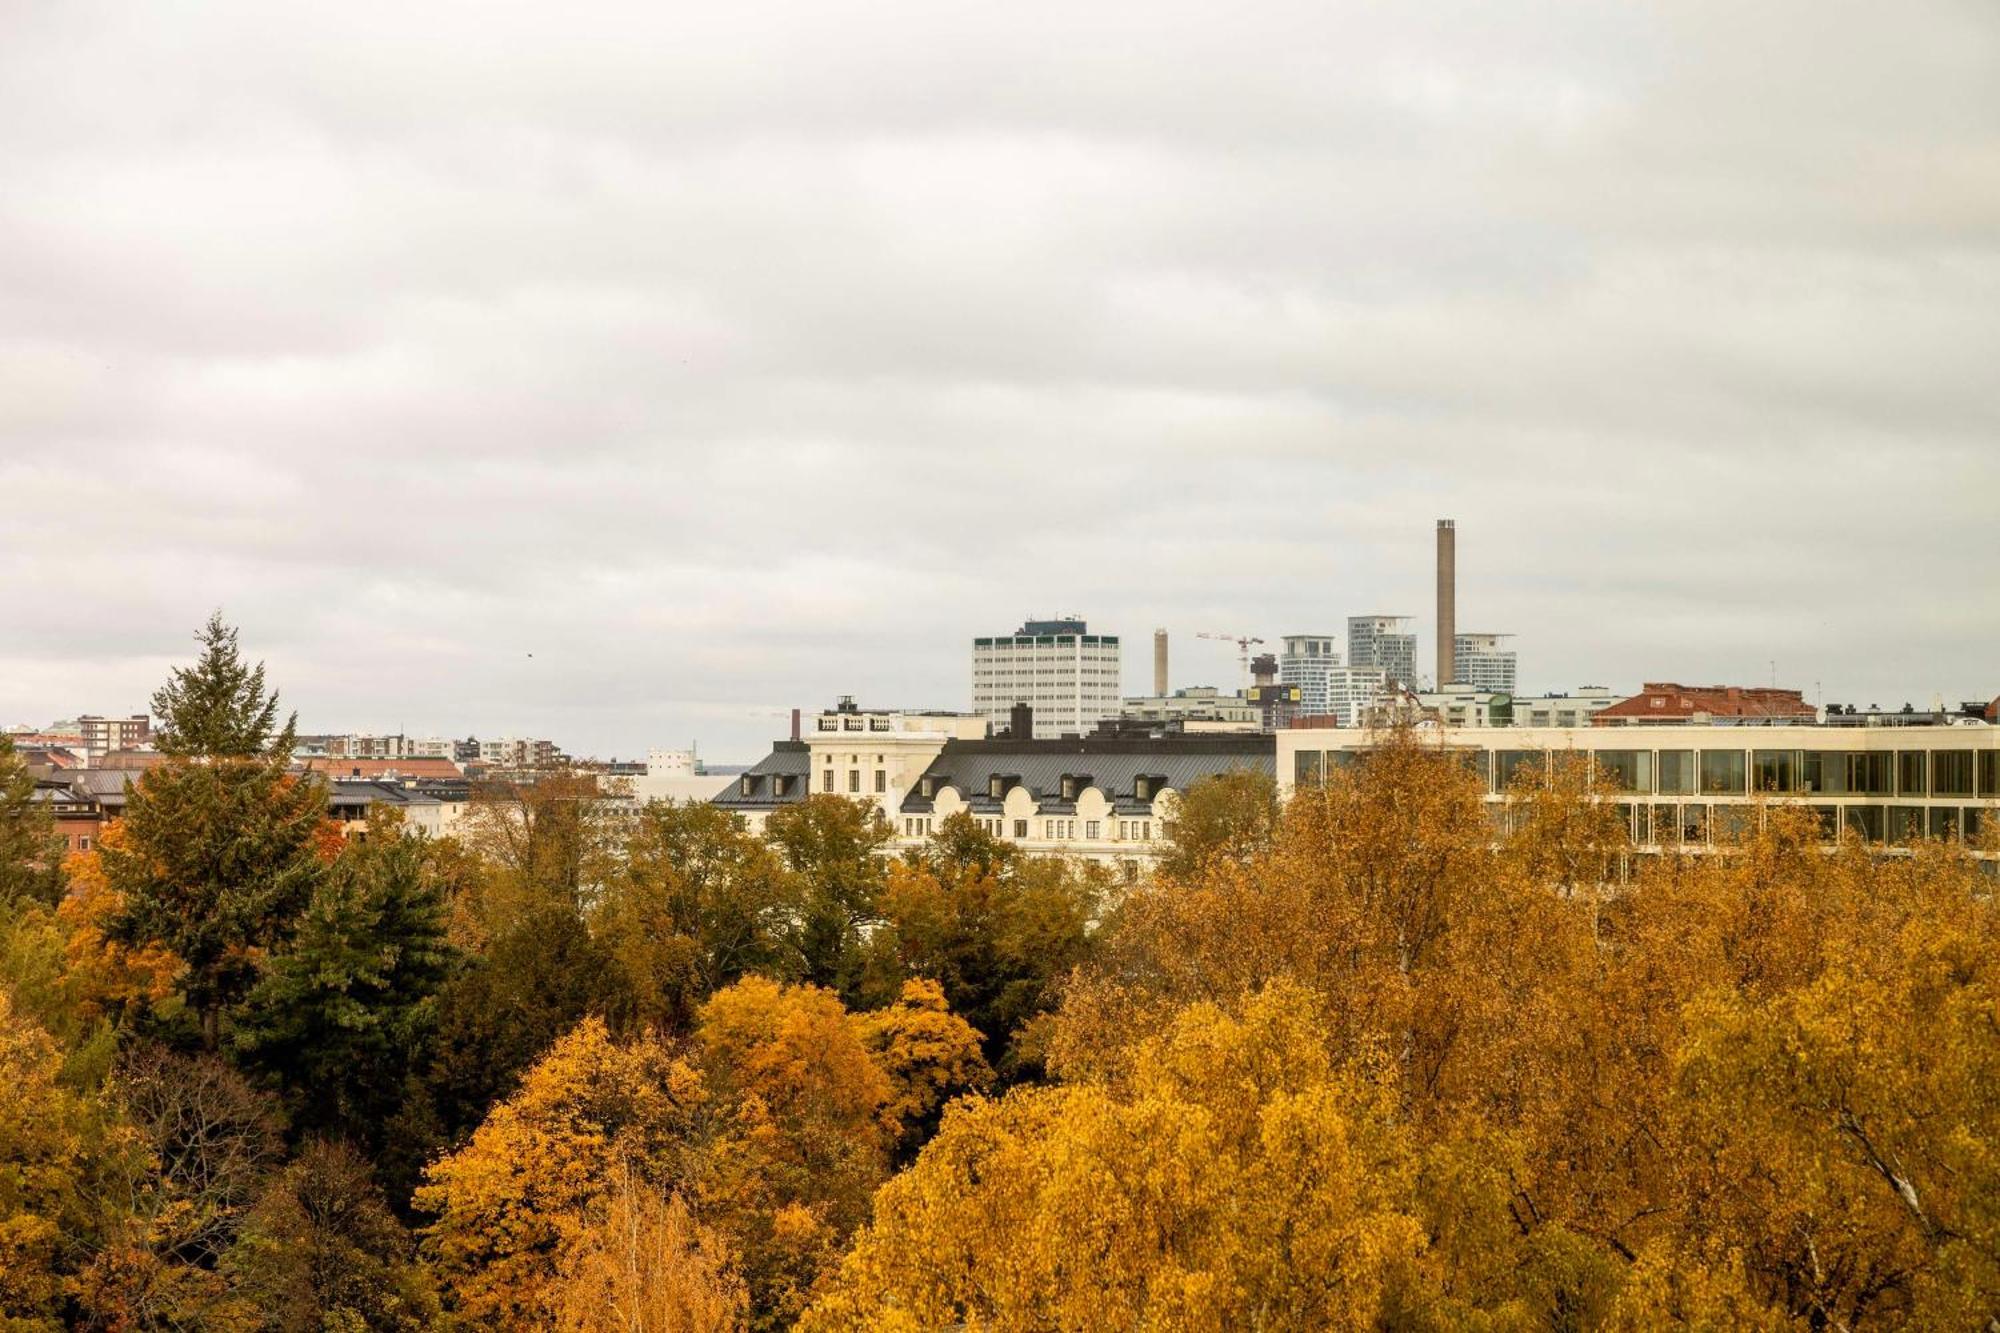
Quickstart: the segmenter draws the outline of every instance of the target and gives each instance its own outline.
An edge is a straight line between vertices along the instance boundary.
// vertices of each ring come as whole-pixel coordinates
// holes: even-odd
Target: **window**
[[[1693,750],[1662,750],[1657,754],[1658,789],[1661,794],[1680,795],[1696,792],[1694,754]]]
[[[1978,781],[1978,795],[1985,797],[2000,797],[2000,751],[1984,751],[1977,756]]]
[[[874,792],[880,794],[886,792],[886,770],[878,769],[874,773]]]
[[[826,793],[830,793],[834,791],[834,772],[830,769],[823,771],[822,782],[822,791]]]
[[[1496,753],[1498,786],[1501,791],[1512,787],[1520,774],[1531,773],[1538,777],[1546,772],[1546,751],[1505,750]]]
[[[1791,793],[1798,790],[1799,768],[1799,754],[1792,751],[1760,750],[1753,752],[1752,773],[1752,789],[1757,792],[1778,793]]]
[[[1024,839],[1028,837],[1029,821],[1025,819],[1015,819],[1014,824],[1014,837],[1018,839]]]
[[[1746,790],[1746,772],[1745,753],[1740,750],[1705,750],[1700,753],[1701,793],[1706,794],[1740,794]]]
[[[1882,841],[1884,833],[1884,807],[1880,805],[1850,804],[1844,808],[1845,827],[1871,843]]]
[[[1902,844],[1920,840],[1924,835],[1924,812],[1921,806],[1896,805],[1888,808],[1888,839],[1891,843]]]
[[[860,780],[861,775],[859,769],[850,769],[848,773],[848,792],[853,793],[859,793],[861,789]]]
[[[80,851],[89,851],[91,846],[91,840],[88,835],[78,837],[78,847]]]
[[[1681,807],[1681,840],[1686,843],[1704,844],[1708,840],[1708,807],[1703,804],[1686,804]]]
[[[1005,779],[999,775],[991,775],[988,781],[988,798],[998,799],[1004,795],[1005,787]]]
[[[1931,791],[1934,796],[1969,796],[1973,794],[1973,753],[1969,751],[1936,751],[1931,754]]]
[[[1618,791],[1631,793],[1648,792],[1652,790],[1652,754],[1647,751],[1617,750],[1599,750],[1591,756],[1596,773],[1613,784]]]
[[[1954,807],[1931,807],[1928,812],[1928,836],[1939,841],[1952,841],[1956,840],[1960,822],[1960,811]]]
[[[1322,780],[1321,765],[1321,755],[1319,751],[1302,749],[1295,752],[1295,785],[1304,786],[1317,784]]]
[[[1641,840],[1663,845],[1670,845],[1678,841],[1679,834],[1677,809],[1673,804],[1655,804],[1650,807],[1650,827],[1647,838]]]
[[[1712,808],[1712,835],[1717,842],[1739,842],[1755,830],[1757,807],[1747,804],[1717,805]]]
[[[1927,753],[1920,751],[1904,751],[1897,754],[1897,793],[1906,796],[1928,796],[1928,776]]]
[[[1151,840],[1152,836],[1151,829],[1151,825],[1149,820],[1142,820],[1140,823],[1141,830],[1140,835],[1141,840]]]
[[[1061,799],[1065,801],[1075,801],[1077,793],[1077,778],[1073,775],[1064,774],[1060,781],[1060,787]]]
[[[1098,840],[1101,836],[1101,826],[1100,821],[1086,821],[1085,828],[1085,839],[1090,840]]]
[[[740,796],[748,797],[753,795],[756,787],[756,777],[746,774],[740,780]]]

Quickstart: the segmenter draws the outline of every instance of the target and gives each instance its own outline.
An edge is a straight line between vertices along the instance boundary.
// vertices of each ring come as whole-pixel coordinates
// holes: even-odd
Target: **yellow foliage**
[[[888,1078],[894,1092],[881,1111],[890,1134],[904,1137],[925,1126],[950,1098],[965,1092],[985,1091],[994,1077],[981,1052],[979,1033],[950,1010],[940,983],[925,979],[904,982],[896,1005],[858,1017],[860,1033],[877,1066]]]
[[[728,1333],[746,1326],[748,1292],[733,1271],[726,1243],[715,1232],[694,1222],[681,1198],[662,1195],[627,1168],[621,1171],[615,1187],[599,1213],[574,1240],[552,1285],[550,1300],[555,1326],[576,1333]]]
[[[157,1007],[171,995],[184,964],[158,940],[136,947],[110,940],[104,927],[124,909],[123,895],[109,885],[97,850],[69,856],[64,869],[69,892],[57,908],[57,918],[67,933],[64,989],[77,1017],[86,1021],[121,1015],[128,1007]],[[99,844],[117,846],[123,835],[116,825],[104,832]]]
[[[457,1313],[470,1320],[527,1326],[547,1317],[555,1296],[550,1285],[561,1255],[583,1235],[623,1169],[662,1189],[684,1186],[699,1170],[696,1123],[707,1099],[701,1075],[655,1041],[612,1042],[600,1020],[589,1019],[563,1038],[526,1074],[517,1093],[493,1109],[466,1147],[432,1165],[414,1201],[437,1218],[424,1231],[424,1249]]]
[[[1162,1036],[1139,1043],[1128,1088],[1102,1084],[1014,1091],[996,1102],[976,1097],[954,1104],[937,1139],[877,1197],[876,1217],[803,1327],[826,1330],[951,1324],[991,1328],[1313,1329],[1367,1327],[1383,1304],[1385,1286],[1422,1251],[1423,1233],[1408,1209],[1413,1163],[1389,1091],[1371,1068],[1338,1068],[1328,1059],[1318,997],[1281,983],[1246,1001],[1239,1017],[1208,1004],[1186,1008]]]

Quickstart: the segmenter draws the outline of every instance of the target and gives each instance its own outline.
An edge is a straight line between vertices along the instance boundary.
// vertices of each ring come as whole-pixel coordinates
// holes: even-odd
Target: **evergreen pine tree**
[[[46,809],[34,800],[35,780],[9,739],[0,735],[0,919],[14,903],[30,898],[52,904],[59,894],[61,848]]]
[[[223,622],[219,611],[213,613],[197,637],[203,648],[194,666],[174,668],[167,683],[152,696],[153,712],[158,721],[154,743],[163,754],[189,758],[252,758],[276,752],[289,759],[297,716],[290,716],[282,729],[277,729],[278,694],[265,691],[265,665],[248,666],[240,655],[237,630]]]
[[[296,1125],[372,1145],[395,1110],[408,1071],[435,1023],[436,994],[451,970],[455,954],[446,940],[447,903],[427,863],[424,843],[380,829],[388,836],[349,846],[320,881],[289,945],[269,960],[262,979],[245,1001],[232,1038],[246,1065],[266,1072],[292,1094]]]
[[[259,958],[288,938],[322,871],[313,838],[326,813],[324,785],[314,777],[289,774],[294,729],[291,721],[274,734],[278,698],[264,688],[264,667],[247,667],[238,652],[236,631],[213,616],[199,637],[204,649],[193,668],[178,668],[154,700],[168,762],[147,771],[131,791],[121,837],[101,849],[106,879],[123,896],[124,910],[109,923],[109,934],[125,943],[161,942],[187,965],[179,983],[189,1008],[199,1016],[203,1047],[217,1049],[223,1017],[256,983]]]

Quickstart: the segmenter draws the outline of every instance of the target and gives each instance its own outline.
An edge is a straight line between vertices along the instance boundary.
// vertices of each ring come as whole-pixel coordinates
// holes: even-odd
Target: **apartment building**
[[[75,722],[84,751],[93,758],[110,752],[145,748],[151,741],[150,717],[144,713],[122,717],[82,715]]]
[[[1119,716],[1122,691],[1121,646],[1117,636],[1091,634],[1082,618],[1067,617],[1050,620],[1028,620],[1011,635],[974,638],[972,648],[972,711],[995,725],[1006,723],[1015,704],[1026,703],[1032,708],[1038,737],[1051,739],[1087,732],[1100,720]]]
[[[713,798],[714,803],[741,815],[758,832],[773,811],[814,793],[866,800],[891,820],[919,776],[950,740],[984,738],[990,725],[982,715],[942,711],[871,709],[859,707],[850,696],[806,721],[799,740],[779,743],[770,755],[728,783]]]
[[[882,713],[853,709],[823,713],[799,741],[782,741],[714,798],[714,804],[739,816],[751,830],[762,833],[772,813],[818,794],[866,801],[880,811],[895,832],[895,850],[919,849],[953,813],[966,812],[988,832],[1034,854],[1074,856],[1119,865],[1132,874],[1163,852],[1174,798],[1193,781],[1241,768],[1273,775],[1275,741],[1260,734],[1101,734],[1053,739],[987,737],[985,720],[971,715]]]
[[[1512,695],[1517,685],[1517,653],[1503,646],[1513,635],[1494,633],[1459,633],[1454,636],[1455,681],[1436,683],[1439,689],[1464,685],[1476,690]]]
[[[1381,671],[1390,683],[1406,689],[1416,689],[1419,683],[1416,668],[1416,635],[1407,629],[1410,620],[1408,616],[1371,614],[1347,617],[1347,666],[1356,669]]]
[[[1497,827],[1506,827],[1509,789],[1523,772],[1547,767],[1558,755],[1583,755],[1617,787],[1619,809],[1635,848],[1644,853],[1709,847],[1748,829],[1766,802],[1796,803],[1812,810],[1829,840],[1846,832],[1877,844],[1900,844],[1927,837],[1972,842],[1987,836],[2000,809],[2000,727],[1961,718],[1934,726],[1695,725],[1445,728],[1426,734],[1424,743],[1441,745],[1481,781]],[[1285,790],[1320,781],[1324,774],[1361,761],[1380,734],[1352,728],[1291,730],[1277,735],[1277,770]]]
[[[893,820],[901,849],[919,848],[946,818],[965,812],[986,832],[1031,854],[1075,857],[1119,866],[1130,877],[1164,852],[1178,794],[1200,779],[1241,769],[1272,775],[1276,745],[1270,735],[1225,734],[1148,736],[1104,735],[1051,741],[999,739],[950,741],[920,776]]]

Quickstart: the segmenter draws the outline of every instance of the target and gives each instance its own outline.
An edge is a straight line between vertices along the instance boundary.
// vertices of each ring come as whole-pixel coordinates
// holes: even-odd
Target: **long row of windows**
[[[1926,839],[1978,841],[1996,815],[1985,807],[1925,806],[1846,802],[1840,805],[1808,805],[1829,842],[1845,829],[1870,842],[1900,844]],[[1636,845],[1699,845],[1727,843],[1752,832],[1762,812],[1752,804],[1682,803],[1614,804],[1628,838]],[[1494,804],[1488,812],[1497,832],[1510,832],[1526,812],[1516,806]]]
[[[1104,837],[1105,821],[1068,818],[1046,818],[1041,820],[1040,838],[1053,841],[1077,840],[1079,827],[1084,841],[1101,841]],[[1023,818],[975,817],[978,826],[991,836],[1027,840],[1031,835],[1031,821]],[[1114,820],[1118,841],[1153,841],[1154,820]],[[928,837],[934,828],[931,817],[906,816],[903,820],[903,835],[910,837]]]
[[[1833,751],[1774,749],[1597,750],[1579,751],[1612,786],[1624,793],[1673,795],[1863,795],[1925,798],[2000,797],[2000,750]],[[1505,792],[1525,776],[1544,772],[1558,751],[1461,749],[1452,753],[1493,792]],[[1295,755],[1295,782],[1307,784],[1356,761],[1363,752],[1299,750]]]

